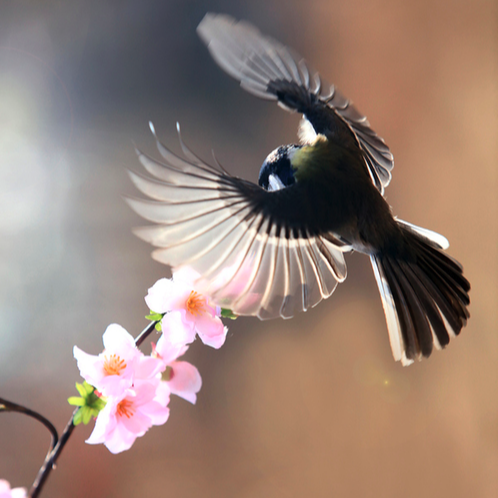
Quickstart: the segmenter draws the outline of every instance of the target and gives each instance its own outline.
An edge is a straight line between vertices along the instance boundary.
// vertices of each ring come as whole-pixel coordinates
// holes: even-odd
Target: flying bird
[[[260,170],[258,185],[231,175],[214,159],[215,167],[197,157],[184,143],[178,130],[184,158],[174,154],[159,141],[151,124],[162,160],[158,161],[137,150],[139,159],[152,178],[129,172],[138,189],[152,200],[128,199],[129,204],[141,216],[155,224],[135,229],[136,235],[156,247],[153,258],[176,269],[187,266],[196,276],[196,287],[219,305],[239,315],[253,315],[261,319],[290,318],[298,312],[307,310],[329,296],[346,277],[345,253],[354,250],[367,255],[370,259],[380,293],[394,358],[406,365],[431,354],[433,348],[442,349],[467,323],[470,285],[460,264],[443,251],[450,246],[444,236],[395,218],[383,194],[391,179],[393,156],[384,141],[372,130],[368,121],[334,86],[329,84],[298,54],[244,21],[237,21],[227,15],[207,14],[196,30],[217,64],[249,92],[261,98],[275,101],[284,109],[302,114],[299,133],[300,143],[280,146],[267,157]]]

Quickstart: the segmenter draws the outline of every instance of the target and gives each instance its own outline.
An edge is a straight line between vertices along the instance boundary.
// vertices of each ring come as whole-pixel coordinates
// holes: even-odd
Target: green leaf
[[[161,332],[162,330],[161,322],[157,322],[159,323],[156,323],[155,328],[157,331]]]
[[[78,397],[74,396],[69,398],[68,397],[68,402],[70,405],[79,406],[85,406],[85,399],[81,397]]]
[[[73,418],[73,425],[77,426],[78,425],[82,422],[82,409],[80,408],[76,413]]]
[[[74,416],[72,424],[77,425],[81,423],[88,424],[92,417],[97,417],[99,413],[106,405],[106,401],[97,395],[95,388],[85,381],[82,384],[76,383],[76,387],[81,397],[74,396],[69,398],[68,399],[69,404],[81,407]]]
[[[222,308],[221,311],[221,317],[226,318],[228,318],[234,320],[238,318],[238,315],[237,315],[230,310],[231,309]]]
[[[86,397],[87,393],[87,391],[84,385],[85,384],[76,383],[76,388],[81,397]]]
[[[90,421],[92,417],[93,411],[87,407],[83,407],[85,408],[82,408],[82,421],[84,425],[87,425]]]
[[[98,398],[92,405],[93,407],[97,412],[95,416],[106,406],[106,400],[105,402],[102,398]]]
[[[160,321],[163,317],[165,313],[161,314],[153,311],[151,309],[149,316],[148,314],[145,318],[151,321]]]

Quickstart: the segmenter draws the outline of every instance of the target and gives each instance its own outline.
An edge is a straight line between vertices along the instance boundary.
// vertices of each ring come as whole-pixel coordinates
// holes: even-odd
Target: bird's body
[[[331,232],[339,236],[355,249],[369,254],[383,248],[384,244],[398,235],[397,227],[391,215],[389,206],[372,183],[364,164],[363,156],[359,148],[349,149],[329,139],[324,135],[318,135],[314,143],[304,146],[296,152],[291,162],[295,169],[296,184],[292,188],[297,189],[296,198],[302,198],[302,207],[299,211],[300,216],[306,218],[316,234]],[[293,211],[288,209],[287,216]]]
[[[136,230],[138,235],[159,248],[153,254],[156,259],[174,267],[189,266],[199,274],[197,285],[218,304],[242,315],[256,315],[262,319],[278,317],[289,318],[297,311],[305,311],[330,295],[347,276],[343,253],[354,249],[370,256],[381,295],[394,357],[405,364],[429,355],[434,347],[444,347],[464,326],[468,317],[469,285],[459,264],[443,253],[449,244],[442,236],[394,218],[382,194],[390,181],[394,159],[384,141],[373,132],[367,120],[332,86],[327,85],[301,58],[279,43],[262,35],[252,26],[229,17],[208,14],[197,29],[216,61],[226,72],[240,81],[243,88],[260,97],[277,101],[283,108],[303,114],[302,143],[281,146],[269,155],[261,168],[258,186],[215,169],[199,159],[181,142],[186,159],[179,158],[157,142],[166,163],[158,163],[139,152],[139,157],[154,181],[132,174],[132,179],[140,190],[157,201],[129,200],[132,207],[143,217],[160,224]]]

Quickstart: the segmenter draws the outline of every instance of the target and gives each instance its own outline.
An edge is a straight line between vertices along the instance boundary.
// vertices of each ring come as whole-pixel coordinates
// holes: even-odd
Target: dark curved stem
[[[57,431],[53,424],[47,419],[37,412],[18,404],[9,401],[2,398],[0,398],[0,412],[4,411],[8,412],[11,411],[24,414],[31,417],[40,422],[48,429],[51,435],[51,441],[47,455],[48,456],[50,454],[57,443],[59,438]]]
[[[0,410],[2,406],[2,401],[7,407],[7,404],[20,408],[20,410],[15,410],[32,416],[43,422],[46,421],[47,428],[51,427],[53,429],[52,436],[52,444],[43,464],[39,471],[35,480],[31,488],[28,496],[31,498],[37,498],[39,495],[50,473],[55,467],[57,460],[65,445],[69,439],[75,427],[73,420],[79,408],[74,411],[59,440],[56,430],[50,422],[37,413],[25,408],[3,400],[0,397]],[[149,335],[153,332],[158,321],[153,321],[135,338],[135,343],[138,349]]]
[[[75,427],[73,421],[78,409],[76,409],[61,435],[60,439],[52,450],[48,453],[42,466],[39,471],[37,476],[31,488],[28,496],[31,498],[35,498],[39,496],[44,484],[50,473],[55,467],[56,462],[62,450],[72,433]]]
[[[39,472],[39,477],[41,472],[41,471],[51,459],[51,456],[54,450],[60,443],[59,437],[57,431],[51,422],[40,414],[32,410],[4,399],[0,397],[0,411],[12,411],[24,414],[33,418],[40,422],[48,429],[51,434],[51,442],[43,465]],[[30,490],[29,496],[37,496],[35,485],[31,488],[36,492],[33,495]],[[38,476],[36,482],[38,481]]]
[[[153,321],[139,334],[135,340],[135,344],[137,348],[139,348],[145,340],[155,329],[155,327],[158,322],[159,321]]]

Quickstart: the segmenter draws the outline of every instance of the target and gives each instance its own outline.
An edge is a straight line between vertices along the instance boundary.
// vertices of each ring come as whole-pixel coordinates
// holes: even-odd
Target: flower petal
[[[170,399],[170,392],[171,392],[167,382],[163,381],[162,380],[156,390],[156,395],[154,399],[154,401],[158,402],[161,406],[165,407],[168,406]]]
[[[19,487],[17,488],[13,488],[11,491],[11,498],[26,498],[27,496],[27,492],[25,488],[21,488]]]
[[[222,347],[225,342],[228,330],[228,327],[224,326],[223,329],[223,333],[219,335],[211,336],[211,337],[203,335],[199,335],[200,338],[204,344],[214,348],[214,349],[218,349]]]
[[[157,313],[164,313],[170,310],[170,299],[176,295],[175,290],[175,285],[171,279],[162,278],[155,283],[152,287],[148,289],[148,295],[144,298],[149,309]]]
[[[131,376],[108,375],[104,377],[99,381],[92,385],[105,396],[114,396],[112,397],[122,396],[128,389],[132,387],[133,380]]]
[[[118,353],[123,351],[127,352],[131,349],[135,349],[135,345],[134,338],[121,326],[117,324],[110,324],[107,328],[103,335],[103,341],[105,350],[111,350],[114,352]]]
[[[155,347],[155,352],[163,362],[165,366],[184,354],[188,350],[188,346],[184,344],[180,343],[171,342],[170,337],[163,333],[157,343]]]
[[[7,480],[0,479],[0,498],[26,498],[26,489],[21,487],[11,489],[10,484]]]
[[[170,364],[172,371],[172,377],[167,383],[172,394],[174,394],[194,404],[196,401],[196,393],[200,391],[202,384],[202,380],[199,372],[197,368],[188,362],[182,361],[175,361]]]
[[[138,361],[135,366],[135,379],[141,380],[145,380],[150,379],[156,376],[160,371],[164,370],[163,362],[159,359],[153,358],[149,356],[143,356]]]
[[[142,412],[141,407],[133,406],[133,413],[129,415],[122,415],[117,417],[118,425],[122,425],[128,431],[138,436],[143,435],[152,425],[152,420],[147,415]]]
[[[149,290],[145,300],[150,310],[159,313],[164,313],[175,310],[185,309],[187,299],[191,291],[190,286],[182,282],[177,282],[171,279],[164,278],[157,281]]]
[[[128,450],[133,444],[138,436],[126,430],[123,425],[118,425],[109,437],[104,443],[111,453],[116,454]]]
[[[102,365],[102,361],[100,357],[95,355],[91,355],[83,351],[75,345],[73,351],[73,356],[77,361],[77,365],[81,375],[87,382],[93,386],[101,380],[106,375]]]
[[[169,416],[169,408],[166,406],[162,406],[159,402],[155,401],[151,401],[141,407],[141,412],[147,416],[150,420],[152,425],[162,425],[168,420]]]
[[[182,314],[186,312],[175,311],[169,313],[163,317],[162,326],[163,334],[171,344],[182,345],[188,344],[194,341],[195,337],[195,332],[194,323],[186,323],[182,318]]]
[[[116,427],[117,423],[115,414],[116,412],[116,407],[120,400],[120,397],[115,399],[109,399],[104,409],[99,412],[94,428],[90,436],[85,442],[89,444],[99,444],[104,443]]]
[[[228,329],[223,324],[219,317],[206,314],[197,317],[195,324],[196,329],[203,343],[217,349],[223,345],[225,341]]]

